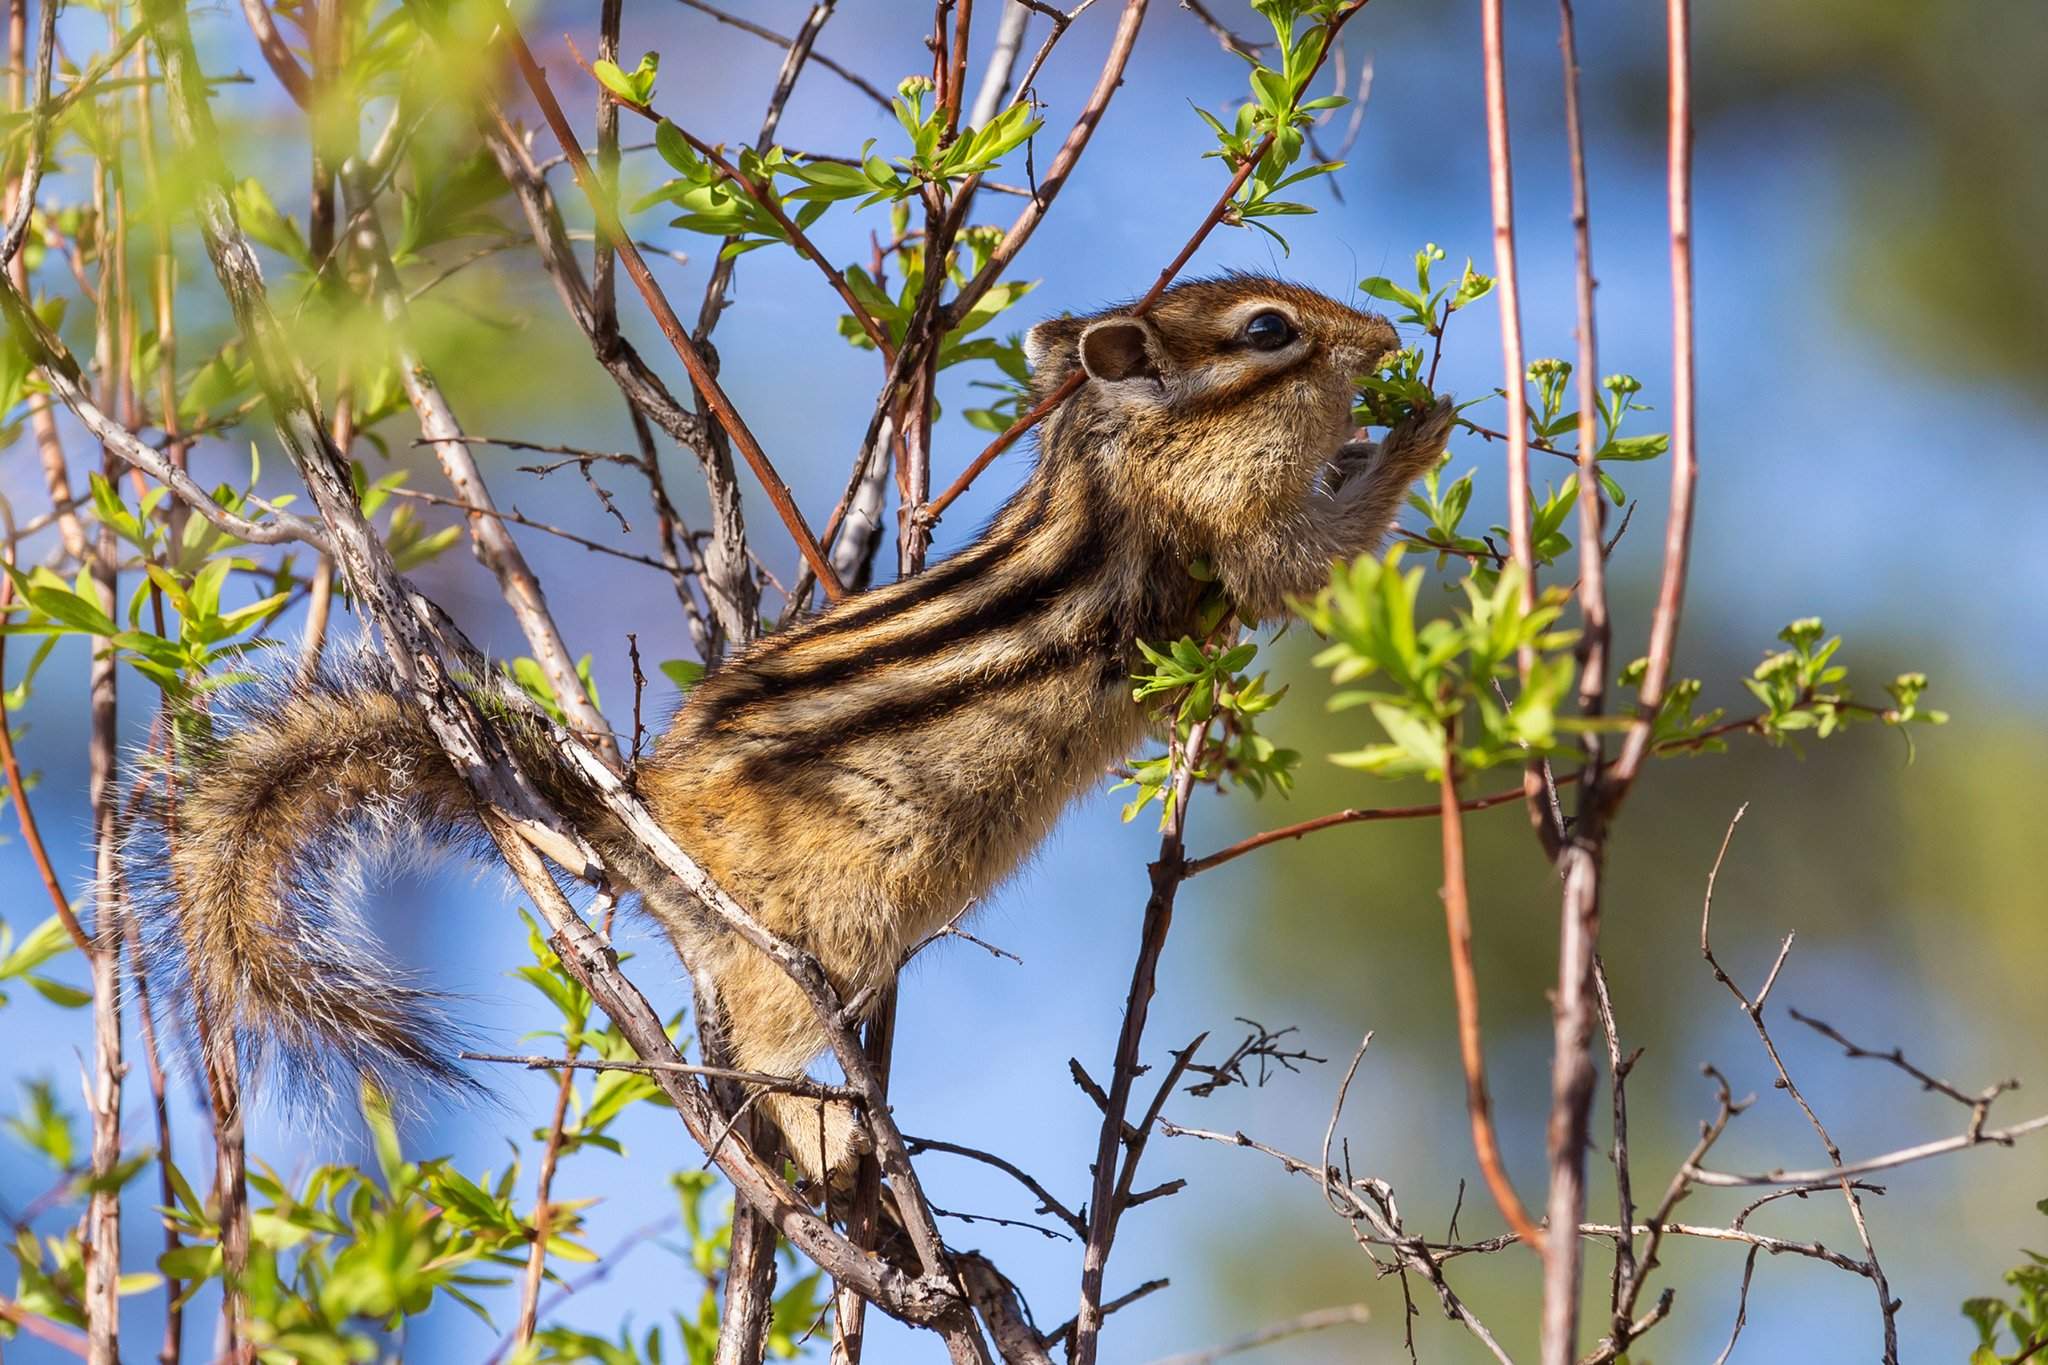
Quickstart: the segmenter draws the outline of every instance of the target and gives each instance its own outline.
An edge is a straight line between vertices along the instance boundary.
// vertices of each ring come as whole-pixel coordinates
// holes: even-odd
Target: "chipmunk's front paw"
[[[1380,458],[1390,471],[1399,471],[1405,480],[1421,475],[1441,457],[1450,431],[1456,420],[1456,406],[1451,396],[1442,395],[1430,409],[1413,413],[1394,425],[1380,444]]]
[[[1351,487],[1362,490],[1388,482],[1405,487],[1439,459],[1456,416],[1454,401],[1445,395],[1428,410],[1413,413],[1397,422],[1380,441],[1354,440],[1340,447],[1329,461],[1326,488],[1334,494]]]

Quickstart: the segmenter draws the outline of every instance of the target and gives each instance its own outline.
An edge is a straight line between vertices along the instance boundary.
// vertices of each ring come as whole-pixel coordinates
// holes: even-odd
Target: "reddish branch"
[[[241,8],[266,63],[294,103],[302,109],[309,107],[312,93],[312,82],[276,26],[266,0],[241,0]]]
[[[0,1299],[0,1317],[29,1335],[50,1344],[82,1359],[89,1358],[89,1345],[86,1336],[76,1330],[24,1309],[4,1299]]]
[[[1308,834],[1347,824],[1438,817],[1443,810],[1439,801],[1412,806],[1379,808],[1348,808],[1250,836],[1214,853],[1192,861],[1185,867],[1185,875],[1192,876],[1277,842],[1300,838]],[[1456,808],[1462,812],[1480,811],[1522,800],[1525,793],[1518,787],[1512,790],[1460,800]],[[1569,773],[1555,779],[1558,786],[1576,782],[1581,774]]]
[[[1120,84],[1149,0],[1127,0],[1097,83],[1058,152],[1036,183],[1036,191],[976,275],[961,289],[944,313],[944,330],[955,328],[1002,274],[1034,233],[1080,158]],[[1027,88],[1036,72],[1036,62],[1023,81]],[[1057,38],[1065,25],[1059,25],[1047,45]]]
[[[762,184],[728,162],[717,149],[648,106],[627,98],[599,84],[605,100],[612,105],[629,111],[658,126],[665,123],[676,131],[693,150],[725,178],[740,187],[754,203],[771,217],[796,249],[819,269],[885,359],[893,359],[894,347],[888,335],[852,291],[845,278],[786,211],[770,185]],[[568,44],[578,65],[596,76],[571,39]]]
[[[1690,0],[1667,0],[1668,106],[1667,110],[1668,200],[1672,286],[1673,359],[1670,509],[1666,532],[1663,563],[1636,717],[1613,768],[1614,802],[1623,798],[1650,750],[1654,722],[1669,683],[1689,561],[1697,470],[1695,407],[1694,299],[1691,186],[1693,133],[1691,102]]]
[[[721,387],[703,355],[683,327],[621,223],[596,177],[546,78],[508,12],[503,17],[503,32],[525,81],[591,205],[599,232],[610,239],[619,257],[712,413],[747,461],[796,542],[798,550],[832,601],[841,600],[846,592],[796,506],[789,489]]]
[[[6,635],[0,635],[0,768],[4,768],[7,791],[23,836],[57,917],[80,952],[89,955],[92,950],[90,942],[75,914],[56,874],[27,795],[26,786],[12,742],[11,725],[5,698],[4,665]],[[0,580],[0,619],[4,617],[13,595],[13,580],[9,577]],[[13,550],[9,545],[6,562],[11,569],[13,562]]]
[[[1466,1084],[1468,1115],[1477,1159],[1489,1190],[1506,1221],[1517,1236],[1541,1251],[1546,1241],[1516,1193],[1503,1163],[1493,1120],[1485,1070],[1477,984],[1472,955],[1472,931],[1461,814],[1451,762],[1448,757],[1439,783],[1444,877],[1443,895],[1457,1013],[1459,1043]]]

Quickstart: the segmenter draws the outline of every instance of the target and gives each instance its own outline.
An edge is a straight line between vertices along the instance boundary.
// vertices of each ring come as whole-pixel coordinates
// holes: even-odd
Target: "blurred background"
[[[1798,934],[1768,1017],[1790,1068],[1850,1159],[1961,1131],[1963,1111],[1877,1063],[1853,1061],[1783,1015],[1793,1005],[1970,1089],[2016,1075],[2030,1084],[1996,1113],[2026,1118],[2047,1075],[2047,609],[2047,270],[2036,241],[2048,214],[2048,20],[2027,0],[1957,6],[1725,0],[1697,16],[1700,511],[1679,667],[1707,680],[1706,701],[1744,713],[1742,678],[1792,617],[1822,615],[1865,698],[1903,668],[1924,668],[1952,724],[1914,737],[1865,728],[1794,754],[1757,745],[1652,767],[1617,829],[1602,943],[1626,1045],[1646,1050],[1629,1083],[1638,1197],[1651,1202],[1713,1108],[1704,1061],[1759,1098],[1714,1152],[1721,1169],[1823,1166],[1826,1157],[1696,948],[1703,881],[1731,814],[1748,802],[1716,894],[1719,957],[1753,991],[1786,933]],[[1392,1182],[1411,1227],[1443,1232],[1465,1181],[1475,1184],[1453,1028],[1433,821],[1339,828],[1239,860],[1185,887],[1146,1044],[1152,1062],[1206,1029],[1214,1055],[1241,1037],[1240,1016],[1283,1027],[1329,1065],[1166,1107],[1168,1118],[1313,1153],[1350,1052],[1374,1031],[1340,1126],[1355,1168]],[[893,1091],[904,1128],[1005,1153],[1078,1206],[1098,1124],[1066,1061],[1108,1072],[1157,833],[1105,793],[1079,804],[1032,865],[971,926],[1023,965],[956,943],[931,950],[905,979]],[[1308,1308],[1364,1301],[1372,1322],[1270,1348],[1268,1361],[1404,1360],[1400,1285],[1379,1278],[1312,1187],[1254,1153],[1158,1138],[1141,1174],[1190,1186],[1125,1218],[1109,1271],[1112,1296],[1162,1274],[1174,1282],[1111,1320],[1107,1358],[1129,1362],[1202,1346]],[[1347,30],[1346,60],[1371,59],[1370,102],[1347,168],[1312,189],[1317,216],[1283,220],[1291,255],[1251,231],[1218,230],[1193,267],[1271,269],[1347,298],[1364,275],[1404,277],[1424,241],[1492,272],[1476,7],[1379,0]],[[1140,293],[1212,203],[1224,179],[1188,99],[1220,111],[1242,96],[1244,69],[1189,12],[1158,0],[1095,142],[1012,274],[1040,281],[1014,325]],[[1638,374],[1660,430],[1670,368],[1660,8],[1597,0],[1581,5],[1602,370]],[[835,335],[836,300],[792,253],[746,255],[718,339],[726,386],[816,522],[837,495],[880,379],[876,360]],[[2048,1142],[1890,1171],[1867,1207],[1909,1360],[1964,1359],[1976,1337],[1957,1306],[2047,1239]],[[430,296],[436,367],[472,431],[627,449],[621,405],[525,253],[511,251]],[[1518,1186],[1540,1199],[1557,895],[1522,815],[1512,806],[1468,819],[1479,967],[1498,1119]],[[525,954],[506,879],[460,867],[383,882],[375,915],[398,957],[465,998],[462,1016],[497,1044],[549,1022],[507,973]],[[1556,14],[1514,6],[1508,70],[1529,355],[1572,355],[1572,267]],[[660,576],[530,533],[521,539],[616,722],[631,695],[625,632],[654,660],[689,653],[672,595]],[[1293,694],[1268,729],[1307,756],[1292,798],[1196,800],[1193,852],[1332,808],[1431,799],[1324,761],[1362,741],[1362,713],[1327,714],[1304,630],[1268,651]],[[662,109],[707,139],[751,140],[781,52],[678,4],[629,5],[623,51],[660,50]],[[1877,1359],[1880,1322],[1870,1283],[1807,1260],[1760,1261],[1737,1361]],[[304,131],[228,5],[194,8],[209,68],[254,75],[217,93],[238,168],[304,217]],[[42,673],[20,745],[69,882],[86,883],[84,647],[71,641]],[[610,1249],[666,1209],[661,1173],[696,1162],[672,1118],[650,1107],[626,1123],[627,1159],[588,1152],[563,1168],[556,1197],[592,1197],[590,1244]],[[1677,1305],[1637,1358],[1712,1360],[1734,1320],[1740,1249],[1680,1242],[1664,1253]],[[555,1087],[542,1076],[493,1076],[497,1103],[433,1110],[406,1131],[409,1151],[502,1170],[505,1134],[544,1124]],[[558,1315],[598,1331],[695,1304],[696,1280],[656,1237],[616,1259]],[[88,1021],[22,993],[5,1013],[0,1108],[47,1075],[72,1105]],[[926,66],[919,7],[847,0],[818,48],[885,87]],[[840,80],[812,68],[782,121],[786,146],[848,154],[895,125]],[[1023,1229],[953,1225],[1018,1279],[1045,1324],[1072,1313],[1079,1248]],[[1663,523],[1663,463],[1621,471],[1641,506],[1616,558],[1620,657],[1640,644]],[[1516,1355],[1534,1355],[1536,1258],[1515,1254],[1457,1262],[1452,1282]],[[1084,14],[1044,72],[1041,167],[1093,83],[1118,7]],[[545,484],[486,453],[499,502],[608,541],[647,541],[652,517],[625,536],[566,473]],[[486,573],[452,553],[421,579],[482,643],[525,651]],[[920,1167],[943,1208],[1029,1220],[1029,1199],[987,1169],[933,1154]],[[1492,299],[1453,319],[1440,387],[1470,397],[1501,383]],[[558,35],[593,49],[592,6],[537,5],[525,28],[580,119],[593,99]],[[362,1149],[351,1124],[315,1131],[267,1113],[251,1144],[284,1171]],[[1753,1228],[1851,1250],[1856,1237],[1839,1198],[1774,1203]],[[480,1360],[496,1337],[467,1313],[439,1310],[404,1343],[412,1361]],[[934,477],[948,480],[986,440],[957,417],[990,373],[947,371]],[[940,551],[963,544],[1028,468],[1021,452],[999,461],[940,526]],[[698,297],[713,246],[643,215],[635,230],[690,257],[655,266],[679,306]],[[24,930],[45,912],[11,816],[0,854],[7,920]],[[1451,470],[1479,469],[1477,524],[1499,519],[1501,449],[1462,439]],[[1418,1291],[1417,1349],[1432,1362],[1482,1358]],[[32,1155],[0,1138],[0,1202],[17,1211],[48,1183]],[[884,211],[830,214],[817,235],[837,259],[863,259]],[[670,956],[637,925],[636,979],[668,1006],[687,998]],[[25,444],[0,458],[0,484],[22,509],[39,506],[39,478]],[[881,1322],[871,1359],[934,1359],[938,1346]],[[796,557],[758,498],[754,546],[785,577]],[[1681,1215],[1724,1224],[1748,1197],[1697,1193]],[[188,1154],[198,1149],[202,1102],[188,1085],[174,1099]],[[124,676],[124,715],[141,741],[154,690]],[[792,33],[808,6],[763,0],[748,17]],[[438,483],[399,418],[388,425],[392,455]],[[630,294],[621,309],[649,357],[669,354]],[[1494,1233],[1498,1216],[1475,1188],[1458,1230]],[[208,477],[239,477],[247,451],[214,444]],[[1594,1157],[1592,1216],[1614,1217],[1606,1163]],[[209,275],[194,261],[190,308],[218,312]],[[1588,1258],[1589,1302],[1605,1305],[1606,1255]],[[161,1304],[131,1299],[142,1354]],[[628,196],[658,174],[644,156],[627,158]],[[672,487],[692,489],[692,461],[670,453]],[[1260,26],[1240,5],[1214,7],[1243,32]],[[73,52],[104,32],[81,12]],[[1011,201],[984,195],[981,216],[1004,221]],[[24,1339],[9,1360],[59,1358]]]

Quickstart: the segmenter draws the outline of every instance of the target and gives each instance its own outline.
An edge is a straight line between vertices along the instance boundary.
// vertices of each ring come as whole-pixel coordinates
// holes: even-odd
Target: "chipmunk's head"
[[[1386,318],[1350,308],[1312,289],[1263,276],[1233,275],[1176,285],[1141,317],[1124,308],[1042,322],[1026,336],[1034,387],[1042,398],[1080,369],[1087,379],[1049,423],[1042,443],[1049,457],[1087,459],[1120,491],[1174,519],[1193,548],[1200,549],[1295,509],[1351,432],[1357,381],[1400,343]]]

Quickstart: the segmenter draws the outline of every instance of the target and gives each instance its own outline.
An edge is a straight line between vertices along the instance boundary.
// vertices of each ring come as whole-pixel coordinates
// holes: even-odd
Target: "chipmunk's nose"
[[[1356,373],[1363,373],[1376,367],[1384,357],[1399,348],[1400,342],[1395,330],[1384,316],[1354,310],[1337,349],[1347,368]]]

